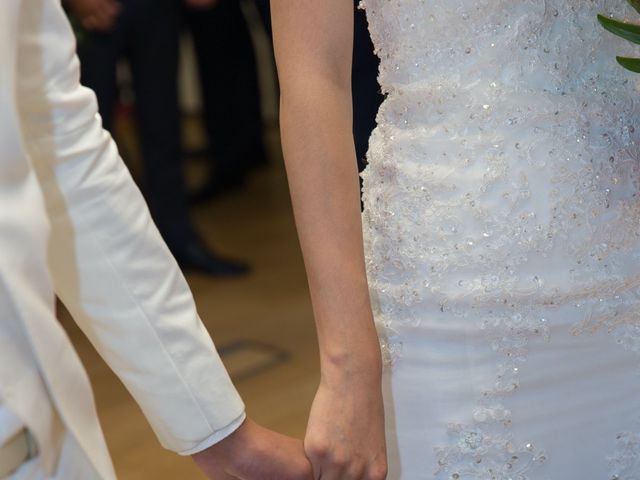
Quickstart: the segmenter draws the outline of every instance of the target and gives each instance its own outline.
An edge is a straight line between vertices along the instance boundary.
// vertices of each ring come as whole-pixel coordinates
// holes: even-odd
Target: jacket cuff
[[[211,435],[203,440],[195,446],[186,450],[177,452],[179,455],[186,456],[195,454],[204,450],[223,440],[234,432],[243,424],[246,419],[246,413],[243,411],[241,415],[234,420],[228,425],[219,430],[216,431]]]

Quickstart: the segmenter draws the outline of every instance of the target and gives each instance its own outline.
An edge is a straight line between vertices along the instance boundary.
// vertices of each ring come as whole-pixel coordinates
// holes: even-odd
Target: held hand
[[[379,374],[365,373],[363,369],[352,374],[339,373],[331,378],[323,378],[313,403],[305,441],[305,451],[312,464],[315,479],[330,480],[386,480],[387,469],[384,427],[384,414]]]
[[[247,419],[236,431],[222,441],[203,451],[193,455],[193,459],[203,472],[212,480],[313,480],[311,467],[304,453],[302,442],[266,429]]]
[[[111,30],[114,25],[121,8],[120,3],[116,0],[67,0],[67,3],[73,13],[78,17],[84,28],[91,31],[96,31],[107,32]]]

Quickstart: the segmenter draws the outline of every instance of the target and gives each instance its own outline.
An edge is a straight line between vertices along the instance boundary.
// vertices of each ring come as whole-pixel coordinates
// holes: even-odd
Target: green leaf
[[[616,58],[619,64],[623,66],[624,68],[633,72],[640,73],[640,58],[634,58],[622,57],[618,56]]]
[[[639,14],[640,12],[640,0],[628,0],[628,2]]]
[[[637,44],[640,44],[640,25],[626,23],[600,15],[598,15],[598,20],[605,29],[618,36]]]

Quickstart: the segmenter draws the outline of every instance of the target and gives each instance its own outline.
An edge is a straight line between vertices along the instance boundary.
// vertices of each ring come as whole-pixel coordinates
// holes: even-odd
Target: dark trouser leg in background
[[[79,49],[81,59],[83,84],[95,90],[106,128],[111,129],[113,121],[113,110],[117,100],[115,73],[118,59],[123,56],[128,57],[133,76],[136,99],[136,108],[143,158],[144,178],[142,188],[154,220],[165,240],[181,266],[217,275],[232,275],[246,272],[246,266],[219,258],[207,251],[196,233],[189,216],[183,171],[177,91],[178,26],[177,3],[173,0],[123,0],[121,13],[113,32],[89,34]]]
[[[173,0],[145,0],[137,4],[139,20],[132,25],[128,56],[132,71],[136,110],[144,167],[144,190],[155,221],[172,251],[177,252],[196,236],[188,215],[181,145],[177,79],[179,27],[176,4]]]
[[[229,187],[236,186],[242,182],[251,165],[265,163],[266,159],[262,135],[262,117],[255,54],[248,27],[237,0],[221,0],[214,8],[188,10],[186,16],[193,38],[198,64],[202,89],[205,122],[214,166],[211,180],[205,189],[197,196],[203,199]]]
[[[178,262],[184,267],[193,268],[214,274],[238,274],[247,271],[244,265],[224,260],[213,255],[204,247],[190,221],[183,167],[177,82],[178,46],[180,32],[179,5],[175,0],[146,0],[139,4],[145,8],[132,29],[130,56],[143,156],[145,160],[145,182],[152,214]]]
[[[83,41],[78,44],[78,55],[80,60],[81,74],[81,83],[95,92],[98,102],[99,112],[102,118],[104,128],[111,132],[113,128],[114,111],[118,97],[116,78],[116,69],[117,63],[123,52],[126,43],[125,34],[126,27],[130,20],[131,10],[126,3],[122,9],[113,31],[106,33],[93,33],[87,32],[83,37]]]

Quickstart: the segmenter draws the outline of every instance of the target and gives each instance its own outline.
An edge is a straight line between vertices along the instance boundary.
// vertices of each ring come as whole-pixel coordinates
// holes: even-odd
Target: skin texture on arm
[[[276,57],[281,87],[281,119],[282,141],[293,206],[310,288],[321,353],[321,383],[312,408],[304,447],[313,465],[316,479],[385,479],[386,469],[383,411],[380,383],[381,369],[380,351],[372,316],[364,263],[358,177],[352,130],[351,89],[351,69],[353,26],[353,3],[340,0],[271,0]]]

